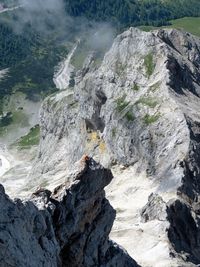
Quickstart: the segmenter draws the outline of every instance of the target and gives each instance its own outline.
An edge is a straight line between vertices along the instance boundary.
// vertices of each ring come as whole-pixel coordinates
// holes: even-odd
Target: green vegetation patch
[[[153,59],[153,53],[151,53],[147,54],[144,58],[144,64],[146,71],[146,73],[148,77],[149,79],[152,74],[153,74],[155,67],[155,65]]]
[[[83,66],[85,60],[88,54],[88,51],[81,46],[78,46],[78,47],[74,54],[72,58],[71,63],[76,69],[81,69]]]
[[[58,34],[52,29],[52,32],[47,35],[42,33],[36,32],[34,28],[27,24],[22,32],[16,33],[11,25],[15,23],[19,18],[22,11],[23,10],[19,9],[12,12],[6,12],[1,14],[0,29],[0,69],[4,69],[9,68],[9,70],[5,76],[0,80],[0,99],[2,99],[6,96],[10,96],[17,91],[26,94],[27,98],[33,101],[37,101],[57,90],[53,82],[54,68],[68,53],[68,44],[58,38]]]
[[[147,25],[141,25],[143,26],[138,26],[139,29],[146,32],[150,32],[151,31],[159,28],[160,27],[156,27]]]
[[[170,21],[171,25],[167,27],[169,28],[172,28],[181,29],[191,33],[195,35],[200,36],[200,17],[186,17],[184,18],[173,20]]]
[[[117,111],[120,112],[122,112],[130,103],[130,102],[125,100],[126,98],[126,94],[124,94],[124,95],[116,100],[117,107]]]
[[[15,125],[22,127],[26,127],[29,126],[28,116],[22,111],[24,110],[19,110],[12,112],[12,124]]]
[[[157,83],[153,84],[150,88],[151,91],[153,92],[157,91],[160,87],[161,83],[159,80]]]
[[[124,116],[129,122],[134,120],[135,118],[135,117],[132,111],[130,110],[134,107],[131,105],[129,107],[130,101],[126,101],[125,98],[126,100],[126,94],[124,94],[124,95],[116,100],[117,108],[116,108],[119,113],[120,111],[120,113],[124,111],[127,107],[128,108],[127,112],[124,115]]]
[[[115,126],[113,129],[112,127],[112,137],[115,138],[116,137],[117,129]]]
[[[135,91],[139,91],[140,89],[139,85],[136,83],[134,83],[133,87],[132,85],[132,90]]]
[[[32,127],[27,135],[24,136],[20,138],[20,139],[17,143],[18,146],[22,149],[29,148],[31,146],[37,145],[39,144],[40,136],[40,129],[39,125],[35,125],[37,126]]]
[[[134,121],[135,117],[133,113],[129,110],[125,115],[125,117],[129,122]]]
[[[143,118],[144,123],[147,125],[149,125],[156,122],[160,117],[160,114],[152,115],[146,114]]]
[[[79,70],[83,67],[84,63],[87,58],[91,53],[91,46],[88,42],[88,40],[84,39],[85,40],[81,40],[81,42],[78,46],[73,56],[72,55],[71,64],[78,70]],[[94,67],[99,67],[101,64],[103,59],[104,53],[103,51],[95,51],[94,55],[93,53],[93,58],[92,62]]]
[[[179,30],[183,30],[188,32],[194,35],[199,36],[200,36],[200,17],[186,17],[182,18],[169,21],[170,25],[160,27],[148,26],[139,26],[140,29],[147,32],[161,28],[174,28]]]
[[[97,0],[93,1],[89,0],[65,0],[66,5],[66,9],[69,14],[77,17],[81,16],[86,17],[90,20],[105,21],[111,21],[114,25],[119,26],[120,24],[124,26],[129,26],[148,25],[159,26],[166,25],[171,19],[184,17],[189,16],[195,17],[200,16],[200,0],[142,0],[138,1],[134,0],[128,0],[124,1],[120,0]]]
[[[137,104],[142,104],[151,108],[155,108],[157,106],[158,102],[154,99],[150,97],[143,97],[139,99],[136,103]]]

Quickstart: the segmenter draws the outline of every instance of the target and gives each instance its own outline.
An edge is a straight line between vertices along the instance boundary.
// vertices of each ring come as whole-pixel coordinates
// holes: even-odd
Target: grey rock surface
[[[56,240],[53,228],[51,216],[47,210],[40,210],[30,201],[23,203],[21,200],[17,199],[13,201],[6,195],[2,186],[1,185],[0,198],[0,208],[1,212],[0,223],[0,266],[3,267],[20,266],[24,267],[33,266],[33,267],[40,266],[57,266],[57,264],[59,253],[59,246]]]
[[[200,44],[200,39],[188,33],[170,29],[154,31],[147,33],[131,28],[116,38],[111,48],[106,54],[100,67],[95,69],[89,66],[75,77],[75,86],[46,99],[41,110],[41,126],[42,132],[39,152],[28,183],[31,189],[43,183],[50,187],[54,186],[64,179],[66,171],[84,154],[92,156],[106,166],[123,165],[125,168],[135,166],[137,176],[144,172],[147,178],[154,183],[154,193],[158,194],[164,201],[157,207],[158,197],[151,197],[142,212],[146,217],[144,224],[150,225],[157,220],[164,239],[164,232],[169,231],[164,244],[170,250],[169,257],[178,259],[170,266],[196,266],[200,261],[197,255],[200,247],[198,237],[199,233],[200,167]],[[156,208],[161,209],[161,215],[166,204],[169,215],[163,224],[156,212]],[[187,231],[191,236],[192,240],[186,236]],[[167,266],[156,262],[157,266]],[[169,222],[169,228],[165,225]]]
[[[180,200],[176,200],[169,205],[168,212],[168,217],[170,225],[168,232],[168,236],[170,241],[175,249],[177,255],[185,260],[185,262],[192,262],[195,266],[199,266],[200,258],[200,248],[199,244],[200,232],[200,219],[198,215],[193,211],[189,205]]]
[[[33,169],[33,177],[45,179],[59,172],[62,177],[62,171],[67,169],[85,153],[95,157],[106,167],[115,162],[126,165],[131,165],[142,161],[142,167],[150,175],[162,180],[160,184],[161,190],[173,189],[181,185],[184,169],[178,164],[185,159],[190,150],[190,130],[188,126],[189,117],[194,122],[199,120],[198,109],[198,93],[199,87],[198,74],[198,57],[196,52],[199,44],[199,40],[175,30],[163,30],[151,33],[146,33],[132,28],[117,37],[109,52],[105,56],[99,69],[84,73],[81,77],[77,77],[74,89],[66,91],[50,97],[44,102],[41,112],[41,122],[42,132],[39,156]],[[176,40],[173,45],[174,35],[180,36]],[[189,48],[184,44],[188,41]],[[188,107],[188,97],[191,101]]]
[[[105,196],[104,187],[108,185],[113,177],[111,171],[102,167],[90,158],[83,158],[79,163],[80,170],[74,175],[71,183],[59,185],[53,192],[40,188],[33,194],[30,200],[22,201],[18,199],[12,200],[6,195],[3,186],[0,186],[0,267],[56,267],[60,266],[65,267],[119,267],[123,266],[128,267],[134,267],[138,266],[134,260],[128,255],[126,251],[111,241],[108,238],[115,216],[115,211],[111,206]]]
[[[141,213],[141,217],[143,222],[145,222],[156,219],[161,221],[165,221],[167,217],[167,206],[166,204],[160,196],[156,194],[151,194],[148,199],[148,203],[142,208]]]

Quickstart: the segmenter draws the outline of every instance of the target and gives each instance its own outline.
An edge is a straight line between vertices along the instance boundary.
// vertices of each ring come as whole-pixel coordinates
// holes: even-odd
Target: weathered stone
[[[168,232],[169,239],[173,247],[179,256],[180,257],[182,256],[186,262],[191,262],[199,265],[194,265],[199,267],[200,259],[200,246],[199,242],[200,238],[200,217],[196,215],[194,211],[192,210],[190,206],[179,200],[177,200],[170,204],[168,210],[168,217],[170,225]]]
[[[134,260],[130,258],[126,251],[110,241],[108,237],[115,217],[115,211],[105,198],[104,187],[110,183],[113,177],[111,171],[104,168],[88,157],[84,157],[85,161],[80,173],[75,176],[71,185],[62,185],[56,188],[52,194],[49,190],[40,188],[34,193],[29,201],[11,200],[5,193],[4,188],[0,185],[0,266],[3,267],[63,267],[109,267],[113,266],[118,267],[134,267],[138,266]]]
[[[157,219],[157,220],[164,221],[166,220],[167,214],[167,206],[166,204],[160,196],[156,194],[151,194],[148,199],[148,202],[145,207],[144,206],[141,212],[142,222],[145,222]]]
[[[200,208],[199,204],[200,184],[200,114],[199,110],[200,82],[200,40],[190,34],[171,29],[159,30],[147,33],[131,28],[116,38],[111,48],[106,54],[100,68],[93,70],[88,60],[84,69],[75,76],[75,86],[46,99],[41,110],[41,129],[42,135],[38,157],[33,168],[29,184],[31,188],[35,187],[44,182],[48,185],[59,184],[60,180],[64,180],[66,171],[84,154],[92,156],[106,166],[112,166],[113,163],[127,167],[137,166],[136,175],[143,173],[153,181],[155,187],[153,192],[162,197],[161,206],[156,204],[156,195],[152,196],[143,211],[144,223],[149,225],[155,221],[158,231],[162,232],[162,246],[172,249],[165,235],[168,226],[182,233],[178,222],[189,217],[190,212],[194,212],[194,217],[198,219]],[[199,242],[191,246],[191,240],[179,234],[179,242],[173,242],[173,238],[169,238],[173,245],[173,250],[168,259],[171,260],[171,255],[182,248],[185,253],[181,254],[181,259],[177,253],[173,262],[174,266],[192,266],[200,263],[199,259],[192,250],[198,251]],[[169,211],[178,205],[177,198],[186,205],[180,219],[173,215],[169,222],[165,218],[165,205],[170,199],[174,199],[168,207]],[[192,235],[198,234],[200,228],[196,225],[193,230]],[[156,213],[156,209],[161,210],[161,215]],[[136,192],[141,189],[138,182]],[[196,263],[192,263],[194,256]],[[69,176],[67,183],[71,181]],[[187,257],[188,252],[192,256]],[[165,254],[162,260],[166,260]],[[160,245],[159,239],[156,244]],[[184,229],[188,228],[186,223]],[[132,183],[134,188],[134,178]]]

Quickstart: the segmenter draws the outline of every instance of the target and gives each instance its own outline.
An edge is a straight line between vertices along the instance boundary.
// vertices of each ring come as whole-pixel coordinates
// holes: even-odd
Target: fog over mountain
[[[20,6],[13,19],[12,14],[7,14],[11,16],[9,23],[17,34],[21,34],[27,30],[27,25],[33,29],[37,33],[44,35],[52,34],[56,34],[59,38],[69,40],[73,36],[77,36],[77,38],[83,38],[87,39],[87,46],[92,50],[96,50],[100,51],[109,47],[113,40],[116,35],[116,29],[110,23],[106,22],[99,22],[91,21],[83,17],[77,17],[75,18],[68,15],[66,8],[65,2],[62,0],[37,0],[33,1],[29,0],[19,0],[16,6]],[[4,17],[0,19],[4,21]]]
[[[19,0],[17,4],[20,8],[17,15],[17,19],[13,25],[14,29],[18,32],[24,31],[23,30],[25,25],[30,24],[35,29],[40,32],[45,33],[50,31],[54,28],[58,28],[58,27],[63,30],[65,26],[71,23],[70,18],[69,16],[66,16],[64,2],[61,0],[37,0],[33,1],[29,0]]]

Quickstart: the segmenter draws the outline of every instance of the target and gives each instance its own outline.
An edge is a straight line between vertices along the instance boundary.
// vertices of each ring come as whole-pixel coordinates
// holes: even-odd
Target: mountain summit
[[[78,166],[76,162],[85,154],[99,162],[106,168],[110,167],[115,177],[106,190],[108,198],[116,210],[117,215],[111,235],[112,239],[125,247],[131,257],[144,267],[182,266],[189,267],[200,265],[200,249],[199,242],[200,226],[199,207],[200,185],[200,70],[200,40],[190,34],[176,30],[159,30],[147,33],[131,27],[116,38],[112,46],[99,66],[95,62],[92,52],[85,61],[83,68],[73,74],[73,81],[67,88],[47,97],[43,103],[40,114],[41,136],[38,154],[25,189],[33,192],[39,185],[52,190],[64,182],[72,188],[58,194],[59,201],[54,193],[51,202],[56,213],[56,224],[52,226],[60,243],[62,257],[67,266],[101,267],[106,266],[133,266],[137,264],[124,252],[129,260],[119,265],[111,263],[118,247],[107,249],[107,237],[109,232],[105,227],[106,235],[103,241],[94,228],[95,222],[89,220],[94,216],[91,206],[103,216],[97,218],[104,221],[110,208],[104,198],[99,201],[96,194],[104,186],[105,172],[97,182],[100,189],[96,190],[96,185],[89,172],[81,181],[73,181],[73,176],[66,176]],[[83,213],[84,204],[89,204],[89,212],[84,205],[84,213],[87,223],[82,225],[80,221],[80,231],[72,231],[77,224],[77,216]],[[90,246],[86,247],[82,244],[91,244],[93,236],[100,247],[94,249]],[[86,200],[85,195],[95,199],[91,203]],[[73,188],[77,189],[78,197],[74,199]],[[70,222],[72,229],[65,225],[65,218]],[[100,201],[104,209],[103,213],[98,209]],[[90,230],[96,233],[88,238],[87,234]],[[45,246],[47,241],[45,237],[41,246]],[[36,222],[37,230],[41,226]],[[70,251],[70,256],[63,252]],[[114,215],[111,210],[110,219]],[[93,164],[90,169],[93,173]],[[75,260],[73,266],[71,259]]]

